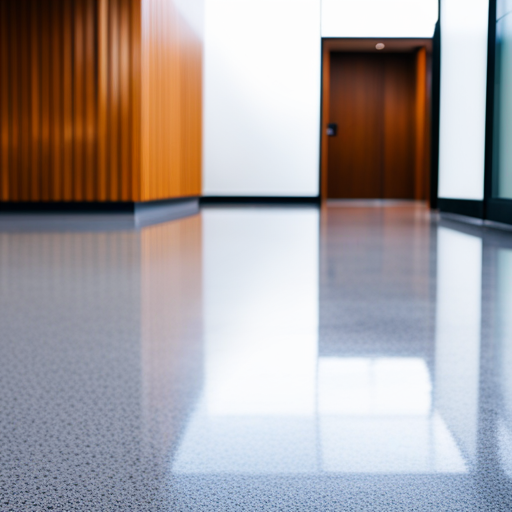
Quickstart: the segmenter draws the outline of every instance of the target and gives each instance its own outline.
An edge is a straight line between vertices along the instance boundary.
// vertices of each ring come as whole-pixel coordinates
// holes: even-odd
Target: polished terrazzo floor
[[[192,217],[137,230],[80,218],[72,222],[20,223],[0,219],[0,511],[323,511],[512,511],[512,233],[432,217],[423,206],[405,203],[381,207],[338,204],[319,210],[313,207],[209,207]]]

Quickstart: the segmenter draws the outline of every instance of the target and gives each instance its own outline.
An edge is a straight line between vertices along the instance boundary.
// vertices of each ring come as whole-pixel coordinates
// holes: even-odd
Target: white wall
[[[321,37],[431,37],[437,17],[437,0],[205,0],[203,196],[317,196],[319,192],[319,163],[321,88]]]
[[[205,0],[204,107],[204,140],[203,195],[292,196],[317,196],[319,191],[319,149],[321,47],[320,26],[320,0]]]
[[[439,187],[439,197],[447,198],[483,200],[486,90],[488,18],[489,0],[441,0],[441,77],[440,122]]]
[[[438,0],[322,0],[322,37],[418,37],[425,38],[432,37],[438,16]]]

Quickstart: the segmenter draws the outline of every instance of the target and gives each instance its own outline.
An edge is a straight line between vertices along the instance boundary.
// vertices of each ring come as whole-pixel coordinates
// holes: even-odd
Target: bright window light
[[[172,464],[172,472],[178,474],[288,474],[363,473],[397,474],[466,473],[468,468],[454,438],[441,415],[433,408],[431,374],[422,358],[362,358],[318,357],[317,378],[312,380],[317,404],[312,411],[298,411],[281,406],[280,415],[274,406],[279,402],[265,387],[264,378],[240,377],[230,387],[239,386],[247,402],[266,402],[266,407],[255,409],[237,406],[240,402],[225,399],[228,395],[206,373],[204,392],[191,416]],[[287,374],[292,366],[307,378],[310,373],[301,360],[289,355],[301,348],[302,341],[297,339],[294,348],[288,348],[288,362],[283,354],[266,352],[266,362],[258,361],[252,356],[244,366],[245,372],[250,372],[250,363],[256,368],[271,367],[273,358]],[[223,402],[231,405],[230,409],[211,408],[214,394],[224,394]],[[297,388],[297,395],[308,401],[303,388]],[[206,351],[206,359],[216,358],[214,352]],[[275,394],[280,395],[282,386],[276,383]],[[264,385],[263,392],[254,393],[255,387]],[[244,336],[237,336],[239,345]],[[295,401],[289,390],[285,393]],[[283,343],[274,338],[273,344]],[[216,351],[227,353],[218,346]]]
[[[446,198],[482,200],[484,191],[484,171],[487,67],[488,16],[489,4],[488,0],[443,0],[441,8],[441,64],[439,166],[439,197]]]
[[[436,317],[436,391],[435,402],[437,408],[469,458],[475,460],[477,449],[480,374],[481,309],[482,305],[482,239],[441,226],[438,231],[437,252],[437,294]],[[456,413],[453,404],[457,404]]]
[[[432,389],[429,373],[424,360],[419,358],[344,358],[324,357],[319,359],[319,412],[326,415],[385,416],[429,416],[431,409],[431,395]]]
[[[359,37],[428,38],[433,36],[435,24],[438,18],[438,0],[322,0],[322,37]]]

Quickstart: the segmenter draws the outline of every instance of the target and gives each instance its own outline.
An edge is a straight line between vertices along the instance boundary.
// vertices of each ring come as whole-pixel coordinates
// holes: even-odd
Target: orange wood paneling
[[[83,191],[82,198],[88,201],[94,200],[97,196],[97,167],[96,163],[97,145],[97,113],[96,90],[97,71],[96,70],[96,57],[97,51],[96,47],[97,7],[97,2],[94,7],[85,9],[84,18],[84,34],[83,71],[85,75],[84,80],[84,117],[83,136],[84,156],[83,169],[86,174],[83,178]]]
[[[187,19],[172,0],[46,0],[7,0],[0,3],[0,109],[1,116],[0,201],[141,201],[200,195],[201,190],[202,44],[202,19]],[[198,4],[190,11],[202,16],[202,0],[189,0]]]
[[[130,32],[131,4],[130,0],[120,0],[119,23],[119,78],[120,82],[119,93],[119,125],[120,129],[119,134],[119,179],[120,185],[119,196],[121,200],[128,201],[132,198],[131,179],[126,179],[132,175],[131,156],[131,115],[132,109],[130,92],[132,79],[131,74],[131,65],[130,58],[131,42],[132,38]]]
[[[2,79],[0,79],[0,116],[1,128],[0,141],[1,145],[0,160],[0,164],[2,171],[0,174],[0,200],[5,201],[9,199],[10,182],[9,177],[11,144],[10,141],[10,114],[9,110],[10,106],[10,81],[6,78],[9,74],[9,53],[8,14],[8,6],[7,2],[0,2],[0,72]]]
[[[62,85],[63,89],[63,137],[64,141],[63,146],[63,189],[61,197],[65,201],[69,201],[73,200],[74,157],[73,153],[75,132],[74,125],[73,100],[73,85],[74,81],[73,70],[73,44],[74,40],[73,35],[74,26],[73,9],[73,1],[63,0],[63,37],[64,43],[62,51],[63,67],[63,81]],[[59,201],[59,195],[54,199]]]
[[[142,0],[141,46],[142,64],[142,112],[141,116],[142,186],[142,200],[162,199],[166,197],[189,196],[199,195],[201,188],[201,109],[202,57],[202,40],[199,33],[202,20],[187,20],[179,11],[174,3],[166,0]],[[190,9],[190,12],[202,12],[202,0],[195,0],[200,4],[199,9]]]
[[[30,139],[28,135],[30,132],[30,115],[24,114],[21,110],[20,123],[20,129],[21,133],[20,144],[20,163],[19,172],[17,178],[19,190],[19,196],[21,200],[28,200],[30,192]],[[20,66],[20,82],[21,98],[30,98],[30,77],[29,73],[30,67],[30,42],[23,38],[19,41],[20,45],[20,62],[28,62],[28,65]],[[30,25],[30,12],[28,0],[22,0],[21,5],[20,22],[26,25]]]
[[[53,10],[52,15],[57,29],[52,31],[51,42],[51,54],[59,56],[61,58],[52,58],[51,63],[52,85],[52,114],[51,133],[52,147],[51,151],[52,155],[52,172],[53,178],[51,192],[51,197],[58,197],[62,194],[63,188],[63,149],[64,145],[63,134],[63,105],[62,76],[63,60],[62,56],[63,42],[63,34],[62,21],[63,17],[62,0],[53,2]],[[30,200],[28,195],[24,200]],[[31,175],[28,173],[27,179]]]
[[[142,31],[141,24],[141,7],[139,2],[132,2],[130,15],[131,27],[130,31],[131,37],[131,67],[130,71],[132,115],[131,122],[131,151],[132,177],[131,181],[132,199],[135,201],[141,201],[142,178],[141,171],[142,162],[141,149],[141,139],[142,135],[141,126],[141,110],[138,106],[142,100],[141,93],[141,75],[142,71],[141,62]]]
[[[84,109],[85,105],[84,96],[85,73],[84,58],[85,49],[84,26],[85,16],[86,18],[85,0],[74,0],[74,34],[73,85],[73,112],[74,116],[73,159],[73,196],[74,200],[80,201],[84,199],[84,180],[85,176],[84,165]]]
[[[19,141],[21,133],[20,118],[20,104],[24,100],[20,98],[19,83],[20,79],[19,74],[20,61],[19,50],[19,42],[21,38],[16,28],[19,23],[19,11],[22,5],[21,3],[14,6],[11,2],[10,5],[9,36],[11,45],[9,53],[9,63],[10,67],[9,71],[11,83],[10,86],[10,103],[9,107],[10,115],[10,147],[11,151],[10,160],[10,177],[11,191],[12,195],[15,200],[19,200],[19,193],[18,182],[20,145]]]

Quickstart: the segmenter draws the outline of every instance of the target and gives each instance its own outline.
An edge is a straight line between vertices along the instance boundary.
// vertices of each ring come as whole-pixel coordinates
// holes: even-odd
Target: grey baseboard
[[[158,223],[179,219],[199,213],[199,197],[188,198],[165,201],[144,202],[136,203],[134,207],[135,223],[136,227],[142,227]]]
[[[199,197],[191,197],[158,201],[142,202],[102,203],[0,203],[0,232],[38,231],[112,231],[136,229],[193,215],[199,213]]]

